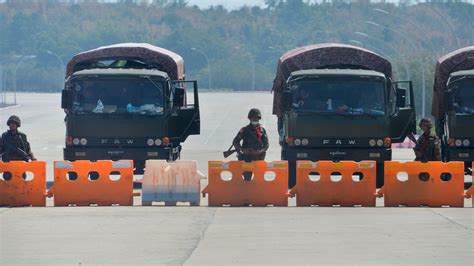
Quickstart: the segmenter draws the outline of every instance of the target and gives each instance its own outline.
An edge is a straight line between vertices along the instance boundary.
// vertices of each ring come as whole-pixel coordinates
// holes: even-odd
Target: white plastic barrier
[[[197,170],[197,163],[194,161],[177,161],[172,163],[168,163],[164,160],[147,160],[145,167],[145,171],[142,182],[142,206],[151,206],[153,202],[164,202],[166,206],[175,206],[177,202],[189,202],[191,206],[199,206],[200,202],[200,180],[205,178],[203,174]]]

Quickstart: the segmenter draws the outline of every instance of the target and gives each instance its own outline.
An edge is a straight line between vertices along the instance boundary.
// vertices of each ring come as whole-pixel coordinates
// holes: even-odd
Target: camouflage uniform
[[[233,142],[233,146],[235,147],[238,154],[238,159],[243,160],[247,162],[258,160],[265,160],[266,152],[269,147],[268,137],[265,130],[259,122],[261,118],[261,114],[260,110],[256,108],[252,108],[248,114],[248,119],[250,120],[250,124],[242,128],[234,139]],[[243,141],[242,146],[239,142]]]
[[[418,152],[415,161],[420,161],[424,162],[429,161],[439,161],[441,160],[440,151],[440,139],[433,133],[428,134],[430,135],[424,134],[423,134],[418,138],[417,143],[414,149]]]
[[[256,126],[249,124],[241,129],[235,138],[234,137],[233,143],[238,152],[238,159],[246,161],[265,160],[266,152],[269,147],[268,137],[264,128],[260,125]],[[243,150],[250,150],[256,153],[246,154],[241,151]],[[239,142],[243,141],[242,146]],[[258,151],[263,151],[259,154]]]
[[[8,130],[1,135],[0,142],[0,152],[3,162],[16,161],[23,161],[34,160],[33,152],[32,154],[31,150],[30,143],[28,142],[26,134],[23,133],[17,130],[16,131]],[[7,125],[13,122],[19,127],[21,126],[21,122],[18,116],[12,116],[7,120]],[[23,156],[17,151],[15,151],[15,148],[21,150],[25,152],[27,156]]]

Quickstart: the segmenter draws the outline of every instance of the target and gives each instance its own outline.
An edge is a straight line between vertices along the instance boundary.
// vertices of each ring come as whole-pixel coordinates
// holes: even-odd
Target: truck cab
[[[474,46],[468,46],[453,51],[439,58],[436,65],[433,90],[432,105],[432,113],[436,120],[436,131],[442,142],[442,157],[444,161],[460,161],[464,162],[466,174],[472,174],[472,162],[474,159],[474,56]]]
[[[392,153],[391,146],[392,142],[402,142],[408,134],[415,131],[415,117],[413,97],[413,90],[410,82],[400,82],[394,83],[382,73],[377,71],[360,69],[306,69],[292,72],[287,81],[287,87],[283,93],[283,99],[284,113],[280,130],[280,143],[282,147],[282,159],[289,161],[290,175],[290,187],[295,184],[296,160],[309,160],[313,161],[324,160],[338,161],[345,160],[359,161],[364,160],[373,160],[377,162],[377,186],[383,186],[383,162],[392,160]]]
[[[443,156],[446,161],[461,161],[465,162],[466,170],[470,172],[474,158],[474,138],[473,134],[474,130],[474,70],[462,70],[450,74],[445,92],[444,102],[445,110],[441,131],[439,133],[443,138]]]
[[[180,56],[162,48],[146,44],[136,44],[132,43],[107,46],[78,54],[68,64],[65,86],[62,95],[61,107],[65,110],[66,136],[65,147],[63,151],[65,160],[118,160],[125,159],[134,161],[135,173],[143,173],[145,161],[151,159],[178,160],[182,149],[181,145],[190,135],[200,134],[200,124],[199,103],[197,81],[184,81],[184,63]]]

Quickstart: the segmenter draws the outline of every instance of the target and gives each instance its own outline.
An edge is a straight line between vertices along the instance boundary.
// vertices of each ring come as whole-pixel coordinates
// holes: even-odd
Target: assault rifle
[[[18,155],[20,155],[23,159],[23,160],[27,161],[31,161],[33,159],[32,156],[27,153],[23,150],[19,148],[14,146],[11,144],[7,142],[6,141],[3,145],[5,146],[6,150],[4,153],[0,155],[0,157],[9,151],[12,151]]]
[[[232,144],[227,151],[224,151],[223,154],[224,158],[227,158],[238,150],[235,149],[231,149],[235,146]]]

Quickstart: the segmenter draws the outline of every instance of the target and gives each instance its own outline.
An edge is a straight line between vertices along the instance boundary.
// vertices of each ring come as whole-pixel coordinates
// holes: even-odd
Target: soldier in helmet
[[[432,120],[429,118],[422,118],[419,123],[419,126],[423,132],[423,133],[418,139],[415,146],[414,150],[416,157],[415,161],[420,161],[424,162],[431,161],[441,161],[440,150],[440,141],[436,134],[431,132],[431,129],[433,126]]]
[[[250,123],[239,131],[237,135],[233,140],[233,144],[238,154],[238,159],[243,160],[248,162],[258,160],[264,160],[269,146],[268,138],[267,134],[265,130],[260,123],[261,117],[261,113],[259,109],[254,108],[249,111],[248,116]]]
[[[3,162],[16,161],[35,161],[36,159],[31,151],[30,145],[25,134],[17,130],[21,125],[21,121],[19,117],[15,115],[11,115],[7,122],[9,129],[1,135],[0,144],[0,152],[1,158]]]

